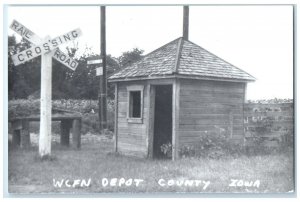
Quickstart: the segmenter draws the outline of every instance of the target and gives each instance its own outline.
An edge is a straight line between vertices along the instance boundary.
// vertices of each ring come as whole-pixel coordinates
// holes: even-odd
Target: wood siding
[[[211,132],[217,132],[222,130],[226,130],[232,140],[238,142],[243,141],[244,136],[243,121],[244,92],[245,93],[244,83],[240,83],[217,81],[212,81],[190,80],[185,79],[180,81],[180,94],[179,129],[179,148],[185,145],[192,145],[199,141],[199,137],[203,134],[208,134]]]
[[[148,98],[147,100],[148,93],[144,82],[119,82],[118,85],[118,89],[117,98],[118,102],[117,109],[118,107],[117,116],[117,136],[118,134],[117,141],[117,151],[121,154],[139,157],[147,157],[148,153],[147,140],[148,142],[147,135],[147,129],[148,115],[147,117],[148,111]],[[142,123],[132,123],[128,122],[127,118],[128,104],[128,96],[127,87],[131,85],[144,85],[143,98],[143,106]]]

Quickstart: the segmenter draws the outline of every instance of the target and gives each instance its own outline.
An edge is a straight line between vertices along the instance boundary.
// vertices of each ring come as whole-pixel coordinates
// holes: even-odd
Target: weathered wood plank
[[[126,101],[122,102],[120,101],[119,100],[118,105],[119,112],[123,112],[127,113],[127,112],[128,108],[127,110],[128,106],[127,101],[125,102]]]
[[[237,98],[233,98],[225,97],[221,98],[207,97],[202,97],[201,99],[196,97],[191,96],[191,97],[188,98],[184,100],[181,100],[180,104],[182,105],[180,106],[189,106],[189,104],[196,106],[200,103],[228,103],[243,104],[243,99]]]
[[[207,117],[209,118],[198,119],[186,117],[187,118],[181,118],[180,120],[180,124],[191,125],[205,125],[209,124],[214,125],[225,125],[230,123],[230,122],[229,118],[220,118],[216,117],[214,118]],[[239,119],[234,117],[233,120],[234,123],[237,124],[243,124],[243,119]]]
[[[80,149],[81,145],[81,120],[75,119],[74,121],[73,119],[72,130],[72,144],[73,148],[75,148]]]
[[[147,154],[146,152],[142,151],[133,151],[129,149],[123,148],[122,147],[118,153],[120,153],[122,155],[130,156],[140,158],[146,158]]]
[[[124,111],[122,112],[118,112],[117,115],[118,117],[125,118],[127,117],[127,113]]]
[[[179,131],[211,131],[216,130],[214,131],[226,130],[228,129],[228,125],[227,124],[221,125],[192,125],[188,125],[180,124],[179,127]],[[241,123],[240,125],[234,124],[233,126],[233,130],[239,129],[244,127],[243,126]]]
[[[117,104],[119,100],[119,95],[120,97],[118,90],[118,83],[116,83],[115,86],[115,98],[114,102],[115,104],[114,121],[115,121],[114,126],[114,151],[117,152],[118,152],[118,145],[117,147],[118,143],[118,104]],[[126,113],[125,114],[126,116]]]
[[[188,138],[181,138],[180,137],[179,142],[181,146],[186,145],[188,145],[196,147],[196,149],[201,145],[201,141],[199,137],[192,137]],[[243,136],[235,136],[238,138],[230,138],[230,141],[237,142],[243,142],[244,139]]]
[[[183,111],[187,109],[193,110],[191,109],[199,109],[199,110],[203,108],[216,109],[222,108],[229,109],[243,110],[243,105],[240,103],[206,103],[200,102],[196,104],[198,105],[194,105],[184,106],[180,108],[180,111]]]
[[[179,138],[188,138],[199,137],[207,135],[209,135],[213,132],[209,131],[205,132],[206,131],[181,131],[180,130],[179,135],[180,133]],[[241,129],[242,130],[237,130],[233,131],[233,133],[232,138],[236,136],[243,136],[244,131]],[[228,138],[230,138],[229,136]]]
[[[119,136],[121,136],[125,138],[142,139],[140,140],[146,139],[146,135],[145,134],[137,133],[133,133],[121,132],[120,131]]]
[[[117,118],[119,119],[118,122],[119,126],[118,124],[118,128],[138,128],[142,129],[146,127],[144,122],[142,123],[129,123],[127,120],[127,118],[123,119],[125,118]]]
[[[118,144],[118,149],[119,151],[126,150],[134,151],[139,152],[143,152],[147,153],[147,149],[146,146],[138,146],[140,145],[126,143],[119,141]]]
[[[142,126],[138,127],[131,127],[133,126],[125,127],[119,127],[119,132],[126,133],[132,133],[130,132],[135,133],[145,134],[146,132],[146,126],[144,123]]]
[[[180,111],[180,115],[192,115],[211,114],[229,114],[231,112],[235,115],[239,115],[243,113],[242,109],[238,109],[227,107],[210,108],[206,107],[201,107],[197,108],[181,108]]]
[[[70,132],[71,127],[72,125],[72,121],[70,120],[62,120],[60,126],[60,141],[61,145],[65,146],[69,146]]]
[[[122,143],[134,145],[141,147],[143,147],[147,148],[146,141],[145,139],[140,139],[126,138],[123,136],[119,136],[118,140],[120,144],[121,143]]]
[[[239,82],[234,82],[218,81],[200,80],[182,79],[181,82],[181,86],[188,86],[193,87],[202,86],[206,86],[210,87],[219,86],[233,87],[237,87],[243,89],[243,83]]]
[[[185,118],[191,119],[195,119],[199,120],[204,119],[213,119],[211,120],[220,119],[229,119],[230,117],[230,115],[228,114],[181,114],[179,115],[180,119],[187,119]],[[243,115],[241,114],[232,114],[232,115],[235,120],[238,119],[243,120]]]
[[[180,136],[184,136],[185,135],[189,136],[189,134],[196,135],[200,135],[212,133],[212,132],[217,133],[225,133],[227,131],[228,133],[228,128],[223,128],[224,130],[221,129],[221,130],[217,128],[212,128],[207,130],[203,130],[206,128],[201,128],[197,130],[189,129],[180,129],[179,132]],[[242,128],[242,124],[240,127],[237,127],[233,128],[233,132],[235,133],[244,132],[244,129]]]
[[[22,130],[20,130],[21,142],[21,147],[24,148],[29,148],[31,146],[30,141],[29,123],[29,121],[25,120],[23,120],[22,123]]]
[[[138,133],[128,132],[130,133],[125,132],[121,132],[120,130],[119,135],[119,136],[123,136],[128,137],[126,136],[134,138],[136,137],[137,138],[141,138],[139,139],[144,138],[145,139],[146,138],[146,134]]]
[[[21,143],[20,129],[15,129],[13,130],[12,145],[14,147],[19,147]]]
[[[179,134],[178,134],[180,118],[180,112],[179,114],[180,108],[180,93],[181,85],[179,80],[175,79],[173,84],[172,103],[172,145],[172,160],[174,160],[178,159],[179,151],[180,146],[178,142]]]
[[[202,84],[201,84],[194,86],[186,85],[181,87],[181,93],[183,93],[185,95],[193,95],[193,93],[198,94],[218,94],[218,93],[222,94],[231,93],[242,94],[244,91],[244,89],[239,87],[220,86],[202,86]]]
[[[149,158],[153,158],[153,148],[154,130],[154,122],[155,104],[155,87],[149,84],[149,99],[148,122],[148,156]]]
[[[185,102],[180,102],[180,109],[185,108],[194,108],[198,106],[198,107],[202,107],[206,106],[211,107],[208,105],[219,105],[230,106],[230,105],[234,107],[240,106],[243,104],[241,103],[237,103],[230,101],[226,103],[227,102],[221,102],[217,103],[213,101],[209,102],[207,99],[206,102],[202,101]]]
[[[120,111],[118,113],[118,117],[121,118],[127,118],[127,111],[124,111],[124,109],[120,109]],[[147,118],[148,108],[144,108],[143,111],[143,118]]]
[[[180,95],[183,99],[187,99],[190,97],[195,97],[200,99],[204,97],[209,97],[220,98],[227,97],[232,98],[236,98],[243,99],[244,97],[243,93],[235,92],[230,91],[232,90],[227,90],[230,92],[218,91],[214,91],[207,89],[209,90],[192,90],[182,91]]]

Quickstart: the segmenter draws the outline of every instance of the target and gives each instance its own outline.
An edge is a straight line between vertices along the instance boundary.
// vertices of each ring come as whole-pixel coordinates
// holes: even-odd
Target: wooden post
[[[29,125],[29,121],[25,120],[23,120],[22,123],[22,129],[20,130],[21,132],[20,131],[21,141],[21,147],[24,148],[29,148],[30,146],[30,140]]]
[[[114,125],[115,123],[114,128],[114,139],[115,143],[114,146],[114,150],[117,154],[118,150],[118,83],[116,83],[115,86],[115,117],[114,121],[115,121]]]
[[[81,119],[74,119],[73,121],[72,136],[72,143],[73,141],[72,145],[73,147],[79,149],[81,145]]]
[[[152,159],[153,157],[153,149],[154,131],[154,124],[155,106],[155,88],[153,85],[152,87],[150,83],[147,85],[149,85],[147,89],[148,97],[148,117],[149,121],[148,122],[148,158]]]
[[[180,95],[179,97],[180,91],[180,84],[179,80],[175,79],[174,80],[173,84],[172,103],[172,160],[174,160],[178,159],[178,155],[179,147],[178,142],[179,136],[178,138],[179,132],[178,134],[179,120],[179,115]]]
[[[39,146],[39,153],[40,157],[42,157],[47,156],[51,154],[51,119],[52,113],[51,109],[52,91],[52,57],[50,53],[48,53],[41,56],[41,92],[40,119],[40,125]]]
[[[70,133],[70,129],[72,125],[72,122],[69,120],[62,120],[60,126],[60,131],[61,135],[60,140],[61,145],[65,146],[69,146]]]
[[[14,120],[16,121],[12,121],[12,127],[13,131],[12,144],[13,147],[17,146],[17,147],[21,145],[21,131],[23,127],[22,124],[22,120]]]
[[[184,40],[188,40],[189,28],[189,8],[188,6],[184,6],[183,11],[183,38]]]
[[[20,134],[20,129],[15,129],[13,130],[12,145],[13,147],[17,147],[20,146],[21,141]]]
[[[106,111],[107,103],[107,89],[106,70],[106,21],[105,6],[101,6],[101,54],[103,69],[103,74],[100,78],[99,93],[98,97],[99,103],[99,113],[100,129],[103,134],[103,130],[107,128],[107,109]]]

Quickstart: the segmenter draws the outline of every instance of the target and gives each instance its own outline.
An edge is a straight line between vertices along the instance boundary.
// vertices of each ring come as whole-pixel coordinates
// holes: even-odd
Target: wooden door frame
[[[172,85],[172,160],[176,160],[178,157],[178,142],[179,110],[179,100],[180,84],[178,80],[176,79],[165,79],[161,80],[149,80],[147,83],[147,93],[148,97],[147,104],[148,111],[147,118],[148,116],[147,127],[147,144],[146,142],[148,149],[148,158],[152,159],[153,157],[153,148],[154,132],[154,128],[155,106],[155,86],[160,85]]]

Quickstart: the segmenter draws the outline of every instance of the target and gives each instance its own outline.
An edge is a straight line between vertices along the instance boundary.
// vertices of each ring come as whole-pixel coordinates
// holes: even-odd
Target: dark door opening
[[[155,98],[154,121],[154,125],[153,148],[153,157],[156,158],[172,158],[172,147],[171,149],[172,141],[172,85],[158,85],[156,86],[155,87]],[[164,149],[161,148],[163,147]]]

